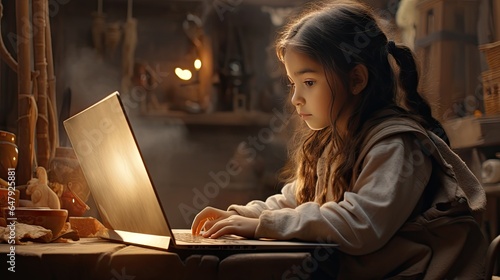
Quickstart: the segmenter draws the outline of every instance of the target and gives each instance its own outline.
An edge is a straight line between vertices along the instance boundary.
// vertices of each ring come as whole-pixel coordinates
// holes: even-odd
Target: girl
[[[225,211],[209,207],[201,211],[195,218],[192,225],[192,233],[206,237],[217,238],[226,234],[237,234],[248,238],[297,239],[308,241],[327,241],[339,244],[338,263],[329,262],[337,270],[333,276],[343,279],[379,279],[392,277],[414,279],[481,279],[486,244],[475,217],[485,207],[485,194],[480,184],[463,162],[446,144],[446,134],[417,90],[419,78],[411,49],[388,40],[368,7],[358,3],[336,2],[327,6],[315,6],[286,27],[277,43],[277,55],[284,64],[291,88],[291,103],[307,128],[306,132],[296,135],[299,143],[293,151],[288,168],[290,176],[281,193],[270,197],[265,201],[253,201],[244,206],[232,205]],[[391,59],[397,64],[397,76],[391,65]]]

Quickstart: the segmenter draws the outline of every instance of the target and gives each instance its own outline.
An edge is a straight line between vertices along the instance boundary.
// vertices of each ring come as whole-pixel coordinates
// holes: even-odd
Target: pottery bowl
[[[61,231],[65,224],[68,216],[68,211],[64,209],[36,208],[37,207],[19,207],[12,211],[8,209],[4,209],[4,217],[9,218],[17,218],[17,223],[23,223],[33,225],[41,226],[52,231],[52,236],[57,237]]]

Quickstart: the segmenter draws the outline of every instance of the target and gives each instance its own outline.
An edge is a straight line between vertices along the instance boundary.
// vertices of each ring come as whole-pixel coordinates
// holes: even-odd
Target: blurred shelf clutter
[[[468,116],[468,117],[454,119],[443,122],[443,126],[449,138],[451,147],[457,152],[482,183],[486,193],[488,202],[486,210],[484,214],[483,229],[486,236],[491,240],[497,236],[500,232],[498,220],[499,214],[500,184],[500,115],[487,115],[483,117]]]
[[[483,45],[478,48],[485,54],[485,56],[489,69],[483,72],[482,73],[483,90],[483,94],[485,110],[485,115],[496,115],[500,114],[500,41],[499,41]]]
[[[481,146],[482,147],[500,145],[500,115],[495,116],[486,116],[482,117],[468,116],[466,117],[453,119],[443,122],[444,128],[449,138],[452,149],[463,149]]]

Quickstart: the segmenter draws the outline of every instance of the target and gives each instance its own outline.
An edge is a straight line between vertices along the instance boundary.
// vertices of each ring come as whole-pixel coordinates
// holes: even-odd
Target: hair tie
[[[397,47],[396,46],[395,42],[391,40],[390,39],[387,43],[387,46],[386,46],[388,53],[393,54]]]

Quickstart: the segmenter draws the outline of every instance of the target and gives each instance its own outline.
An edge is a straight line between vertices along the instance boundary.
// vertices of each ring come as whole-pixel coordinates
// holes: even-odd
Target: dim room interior
[[[276,56],[274,39],[289,17],[308,0],[57,0],[1,0],[0,93],[0,177],[5,184],[9,179],[9,170],[15,170],[16,207],[35,205],[27,187],[29,181],[37,176],[43,177],[69,217],[90,217],[99,222],[100,216],[63,125],[63,121],[90,106],[115,91],[119,92],[156,191],[172,228],[189,228],[196,213],[207,205],[224,209],[234,203],[243,204],[254,199],[262,199],[279,192],[283,185],[279,175],[288,156],[287,141],[291,136],[285,106],[289,99],[285,69]],[[361,0],[374,8],[394,41],[406,44],[416,53],[420,67],[423,91],[435,117],[442,122],[454,149],[482,182],[487,194],[487,209],[484,214],[482,229],[490,242],[499,234],[500,159],[500,0]],[[98,275],[109,280],[122,270],[119,265]],[[303,262],[304,254],[278,263],[278,267]],[[238,268],[219,265],[218,275],[235,273]],[[201,256],[197,268],[205,273]],[[194,269],[182,259],[184,269]],[[62,279],[61,273],[46,279]],[[230,172],[233,165],[238,165],[238,172]],[[48,265],[46,271],[55,269],[53,265]],[[5,254],[2,248],[2,271]]]

